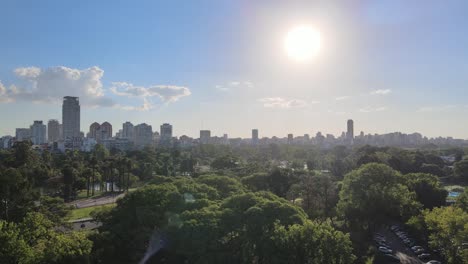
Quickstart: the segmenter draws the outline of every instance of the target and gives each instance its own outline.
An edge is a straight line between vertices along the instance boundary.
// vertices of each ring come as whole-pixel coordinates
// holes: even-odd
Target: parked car
[[[426,263],[427,264],[443,264],[439,261],[435,260],[431,260]]]
[[[414,253],[418,255],[419,255],[425,252],[425,250],[421,248],[419,249],[413,250]]]
[[[387,254],[392,254],[393,252],[392,250],[386,247],[381,246],[377,249],[382,253]]]
[[[411,248],[413,251],[417,249],[425,249],[421,246],[415,245],[417,246],[412,246]]]

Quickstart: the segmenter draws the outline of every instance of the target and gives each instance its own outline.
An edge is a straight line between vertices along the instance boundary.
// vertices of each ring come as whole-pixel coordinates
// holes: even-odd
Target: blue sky
[[[146,122],[159,130],[159,125],[165,122],[173,123],[175,135],[197,136],[200,129],[211,129],[213,134],[248,137],[252,128],[258,128],[261,136],[314,134],[318,131],[339,135],[345,128],[347,118],[355,119],[355,130],[368,133],[403,132],[420,132],[428,136],[451,136],[468,139],[468,94],[467,90],[468,78],[468,1],[220,1],[21,1],[5,0],[0,2],[0,135],[13,134],[16,127],[27,127],[35,120],[61,119],[60,97],[77,94],[82,102],[82,130],[86,132],[92,122],[111,121],[116,132],[126,120],[135,123]],[[310,25],[320,32],[322,40],[320,52],[308,63],[299,63],[288,58],[283,45],[286,33],[297,25]]]

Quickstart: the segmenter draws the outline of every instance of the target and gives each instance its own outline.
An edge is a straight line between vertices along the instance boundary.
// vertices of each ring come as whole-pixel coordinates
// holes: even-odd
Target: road
[[[91,207],[95,206],[108,204],[115,203],[119,198],[124,197],[126,193],[122,193],[118,195],[110,195],[97,198],[93,198],[87,199],[78,200],[68,203],[68,204],[73,206],[76,208],[82,208]]]

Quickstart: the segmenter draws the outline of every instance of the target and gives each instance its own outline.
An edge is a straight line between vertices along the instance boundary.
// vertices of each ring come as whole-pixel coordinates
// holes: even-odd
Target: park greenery
[[[201,145],[188,148],[148,148],[125,152],[106,149],[100,144],[90,153],[71,151],[64,153],[36,152],[28,142],[18,142],[12,149],[0,151],[0,263],[143,263],[298,263],[363,263],[374,256],[369,253],[373,231],[395,222],[404,224],[433,250],[437,250],[447,263],[468,263],[468,189],[464,190],[453,205],[448,205],[446,185],[468,185],[468,151],[460,148],[436,148],[430,145],[419,149],[406,149],[390,147],[360,146],[351,147],[339,146],[329,149],[322,149],[315,146],[281,145],[241,146]],[[78,199],[96,199],[118,194],[122,196],[115,204],[92,208],[72,209]],[[79,217],[91,217],[101,225],[95,230],[75,230],[68,221]],[[446,156],[454,157],[454,161],[447,161]]]

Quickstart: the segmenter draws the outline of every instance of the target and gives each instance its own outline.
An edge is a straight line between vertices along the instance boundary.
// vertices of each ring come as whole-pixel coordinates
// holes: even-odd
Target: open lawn
[[[91,212],[102,210],[106,208],[112,208],[116,206],[115,202],[111,204],[102,205],[96,206],[83,208],[73,209],[70,213],[70,214],[67,218],[67,220],[71,221],[79,219],[87,218],[91,217]]]

